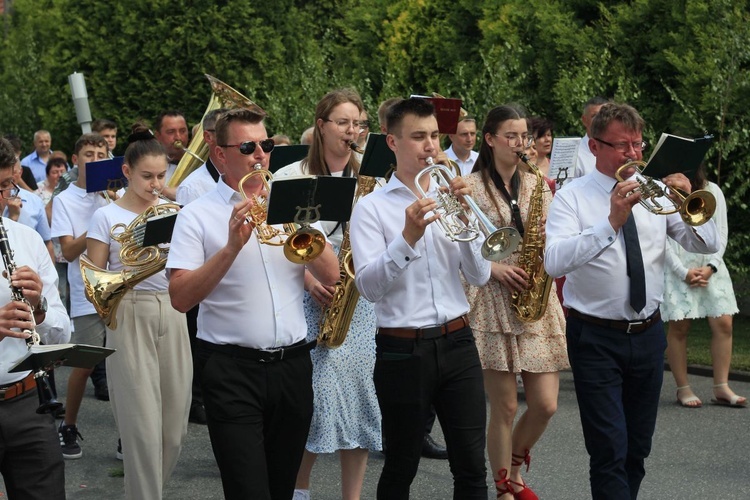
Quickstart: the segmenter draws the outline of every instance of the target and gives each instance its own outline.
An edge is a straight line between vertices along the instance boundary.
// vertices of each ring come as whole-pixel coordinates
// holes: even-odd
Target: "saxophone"
[[[543,176],[535,164],[523,153],[519,151],[518,156],[530,169],[536,175],[536,186],[530,200],[529,211],[518,264],[529,276],[530,288],[521,292],[512,292],[512,307],[518,319],[525,322],[533,322],[539,320],[543,315],[546,309],[553,280],[545,271],[543,262],[545,243],[545,237],[540,233],[539,224],[544,215],[543,210],[543,193],[547,187]]]
[[[347,225],[339,252],[340,280],[337,284],[331,303],[322,313],[319,325],[318,343],[331,348],[339,347],[345,341],[359,297],[359,293],[354,282],[354,265],[352,260],[349,228]],[[377,178],[368,176],[358,175],[357,191],[354,198],[355,203],[361,198],[374,190]]]

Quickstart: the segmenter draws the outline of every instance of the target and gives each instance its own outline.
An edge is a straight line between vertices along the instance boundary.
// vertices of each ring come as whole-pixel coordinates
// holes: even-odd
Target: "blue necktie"
[[[623,236],[625,244],[626,251],[627,273],[630,278],[630,305],[636,312],[640,312],[645,306],[646,302],[646,294],[645,275],[641,250],[638,235],[637,227],[632,212],[631,212],[626,222],[622,227]]]

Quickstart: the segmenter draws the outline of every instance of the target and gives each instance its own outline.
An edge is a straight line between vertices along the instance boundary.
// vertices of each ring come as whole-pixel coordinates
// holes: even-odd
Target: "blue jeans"
[[[568,352],[573,374],[586,448],[590,456],[590,480],[593,499],[620,500],[635,499],[645,473],[644,460],[650,453],[663,377],[666,338],[662,322],[658,321],[642,333],[629,334],[624,331],[598,326],[575,317],[567,316]]]
[[[374,381],[381,410],[386,457],[377,492],[377,499],[399,500],[409,498],[409,489],[419,465],[426,420],[433,404],[446,440],[450,467],[454,480],[454,499],[487,499],[486,471],[484,455],[485,441],[486,408],[481,367],[471,328],[467,327],[451,334],[430,340],[410,340],[378,335],[374,376]]]

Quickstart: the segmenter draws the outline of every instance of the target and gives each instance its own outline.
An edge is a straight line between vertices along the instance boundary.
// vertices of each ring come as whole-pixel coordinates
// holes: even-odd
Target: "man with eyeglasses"
[[[29,372],[8,373],[8,368],[28,351],[22,329],[35,327],[45,345],[69,342],[70,336],[70,322],[59,296],[56,285],[57,273],[41,239],[33,230],[3,217],[3,221],[16,269],[8,278],[18,287],[31,306],[12,300],[10,288],[6,282],[0,288],[0,337],[2,344],[0,352],[0,419],[3,431],[0,435],[0,453],[4,459],[0,463],[0,471],[5,481],[5,488],[9,498],[30,498],[65,499],[64,466],[53,416],[35,412],[39,404],[33,375]],[[12,179],[12,169],[17,160],[9,141],[0,138],[0,199],[5,200],[18,193]]]
[[[590,456],[590,482],[593,499],[628,500],[636,498],[645,473],[644,462],[650,452],[663,376],[666,340],[659,310],[663,290],[666,241],[668,235],[690,252],[714,253],[720,244],[714,221],[695,227],[686,224],[679,214],[657,215],[643,207],[637,181],[628,178],[634,172],[624,172],[625,181],[619,183],[615,177],[619,168],[630,160],[641,160],[645,143],[642,136],[644,121],[630,105],[609,103],[602,106],[591,125],[591,149],[596,158],[596,171],[573,180],[556,194],[550,207],[546,228],[545,268],[552,277],[567,276],[563,291],[564,305],[569,308],[567,323],[568,354],[572,368],[586,448]],[[665,185],[690,192],[690,181],[679,173],[663,178]]]
[[[172,304],[179,311],[186,312],[199,303],[196,363],[199,369],[209,432],[215,457],[221,473],[225,499],[267,498],[287,500],[292,497],[312,415],[312,366],[309,351],[316,345],[305,341],[307,329],[303,312],[304,274],[306,268],[322,283],[333,286],[339,279],[338,259],[329,244],[318,258],[302,266],[286,260],[282,247],[261,244],[256,237],[255,225],[245,218],[257,195],[265,195],[263,183],[256,177],[243,185],[247,200],[237,191],[239,181],[257,165],[267,170],[274,143],[268,137],[263,121],[265,113],[244,109],[232,109],[217,119],[215,155],[224,172],[215,189],[184,207],[177,218],[166,266],[170,274],[170,293]]]

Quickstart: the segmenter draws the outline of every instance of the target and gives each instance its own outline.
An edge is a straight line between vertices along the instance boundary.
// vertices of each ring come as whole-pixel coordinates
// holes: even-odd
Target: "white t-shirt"
[[[122,223],[127,227],[139,214],[132,212],[112,203],[97,210],[92,217],[87,237],[109,245],[108,269],[112,271],[119,271],[127,268],[121,263],[120,256],[121,244],[110,237],[110,230],[115,224]],[[164,291],[168,289],[168,282],[165,271],[162,270],[134,286],[134,290],[157,291]]]
[[[75,184],[70,184],[68,188],[53,199],[53,205],[51,233],[52,237],[71,236],[75,239],[88,231],[90,220],[95,211],[108,203],[99,193],[89,193]],[[93,304],[86,299],[79,264],[79,260],[77,256],[74,261],[70,262],[67,271],[70,288],[71,318],[97,313]]]

